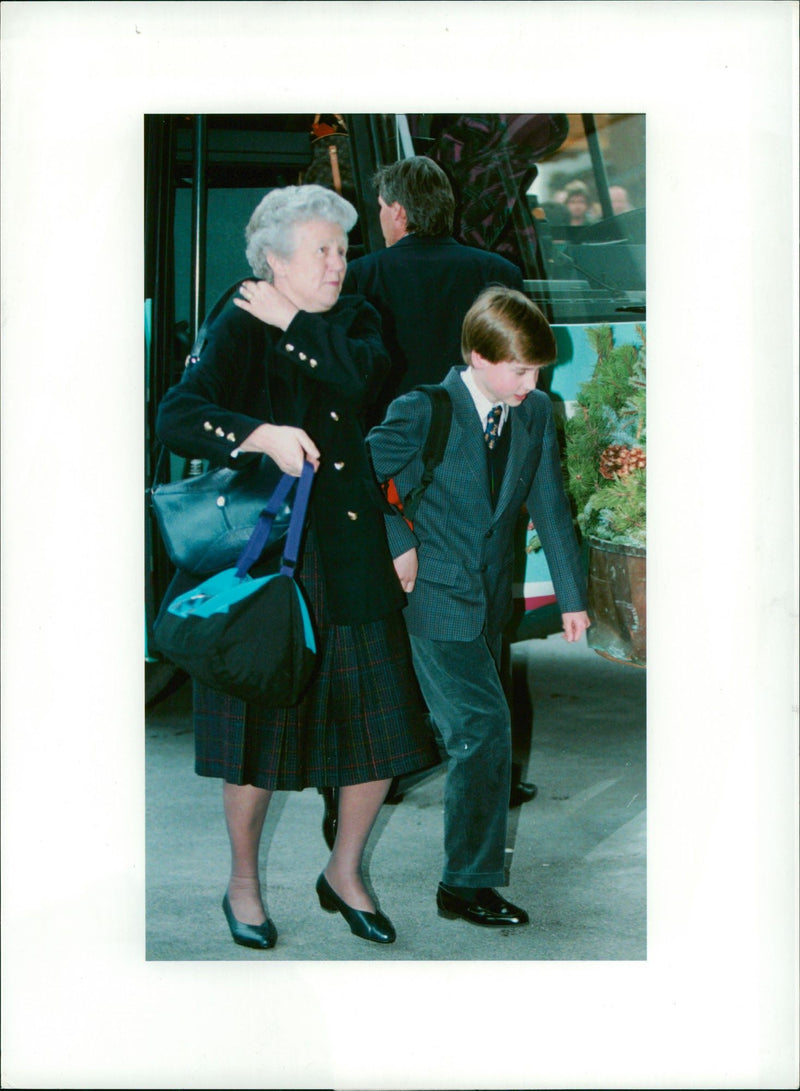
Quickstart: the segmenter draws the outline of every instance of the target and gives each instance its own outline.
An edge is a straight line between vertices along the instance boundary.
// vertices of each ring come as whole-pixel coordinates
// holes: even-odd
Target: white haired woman
[[[234,942],[263,950],[275,945],[277,932],[264,907],[258,848],[272,791],[338,787],[339,811],[333,851],[315,886],[322,908],[340,912],[356,936],[379,943],[394,942],[395,928],[374,902],[363,880],[361,856],[393,776],[434,763],[438,758],[420,706],[401,614],[405,601],[386,543],[381,495],[370,471],[363,439],[362,417],[390,367],[375,310],[359,297],[339,297],[346,267],[347,235],[358,217],[351,203],[323,187],[308,185],[270,191],[257,206],[246,229],[247,257],[254,274],[212,326],[201,357],[161,401],[157,424],[159,439],[179,454],[233,467],[249,453],[267,454],[283,471],[299,476],[305,459],[316,467],[307,532],[298,574],[310,602],[318,630],[319,669],[308,692],[296,708],[264,709],[194,683],[195,772],[221,778],[232,864],[223,907]]]

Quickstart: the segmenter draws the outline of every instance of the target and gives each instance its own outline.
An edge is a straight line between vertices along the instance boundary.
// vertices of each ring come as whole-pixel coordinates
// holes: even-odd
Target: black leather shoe
[[[260,949],[268,949],[275,946],[277,938],[277,931],[273,923],[269,918],[262,925],[253,925],[240,922],[235,917],[231,908],[227,892],[225,893],[222,905],[234,942],[240,945]]]
[[[374,942],[387,944],[395,941],[396,933],[391,921],[381,912],[372,913],[355,909],[348,906],[333,890],[322,872],[316,882],[316,890],[322,908],[329,912],[340,912],[348,924],[352,933],[360,938]]]
[[[329,850],[333,850],[338,824],[338,792],[336,788],[330,787],[319,788],[324,800],[324,811],[322,823],[322,833]]]
[[[520,781],[511,786],[509,806],[512,809],[532,800],[536,797],[538,790],[536,784]]]
[[[437,895],[438,915],[450,920],[460,918],[477,925],[489,927],[515,926],[527,924],[530,920],[527,912],[505,900],[493,888],[482,888],[477,890],[471,898],[461,897],[443,884],[439,884]]]

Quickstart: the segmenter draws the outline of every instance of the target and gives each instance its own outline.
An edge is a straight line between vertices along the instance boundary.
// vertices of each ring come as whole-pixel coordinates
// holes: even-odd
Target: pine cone
[[[646,455],[643,448],[631,448],[621,445],[611,445],[602,452],[599,469],[602,476],[609,480],[626,477],[635,470],[646,468]]]
[[[621,445],[611,445],[602,452],[599,467],[600,472],[606,479],[611,480],[618,476],[622,471],[625,456],[626,448]]]
[[[628,472],[632,472],[638,469],[646,469],[646,454],[644,449],[638,447],[629,449],[628,454]]]

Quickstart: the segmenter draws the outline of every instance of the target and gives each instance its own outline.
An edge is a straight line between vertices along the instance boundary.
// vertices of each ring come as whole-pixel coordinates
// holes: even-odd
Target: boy
[[[405,617],[421,691],[446,748],[449,760],[444,799],[445,863],[436,899],[440,916],[492,927],[527,924],[528,913],[502,898],[493,887],[507,884],[504,868],[511,759],[510,715],[499,672],[503,630],[511,615],[513,533],[521,506],[526,504],[543,545],[562,613],[565,640],[577,641],[588,626],[584,570],[563,485],[549,396],[535,390],[540,368],[555,362],[556,342],[543,313],[520,292],[503,286],[484,290],[467,313],[462,329],[462,354],[466,367],[451,368],[443,383],[452,400],[453,416],[445,453],[417,509],[412,530],[399,513],[387,516],[388,537],[398,576],[409,597]],[[368,442],[376,474],[382,482],[392,476],[402,497],[421,479],[423,449],[432,412],[426,394],[412,391],[390,404],[385,421],[369,433]]]

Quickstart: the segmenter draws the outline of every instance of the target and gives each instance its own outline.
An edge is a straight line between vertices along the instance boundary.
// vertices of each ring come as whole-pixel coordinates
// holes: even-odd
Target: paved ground
[[[397,943],[384,947],[353,938],[340,916],[319,909],[313,884],[328,856],[320,831],[322,800],[316,791],[276,794],[267,822],[261,856],[267,872],[268,909],[279,930],[278,946],[264,953],[233,945],[220,906],[229,868],[219,782],[194,776],[188,685],[157,705],[147,716],[147,959],[154,960],[640,960],[646,958],[646,865],[645,670],[605,660],[583,644],[569,646],[558,636],[515,644],[513,657],[518,713],[521,724],[532,722],[527,776],[540,788],[537,799],[512,812],[509,842],[510,883],[504,894],[530,911],[531,927],[496,931],[438,918],[434,900],[441,864],[443,771],[439,770],[408,792],[402,804],[383,807],[366,855],[369,880],[398,932]]]

